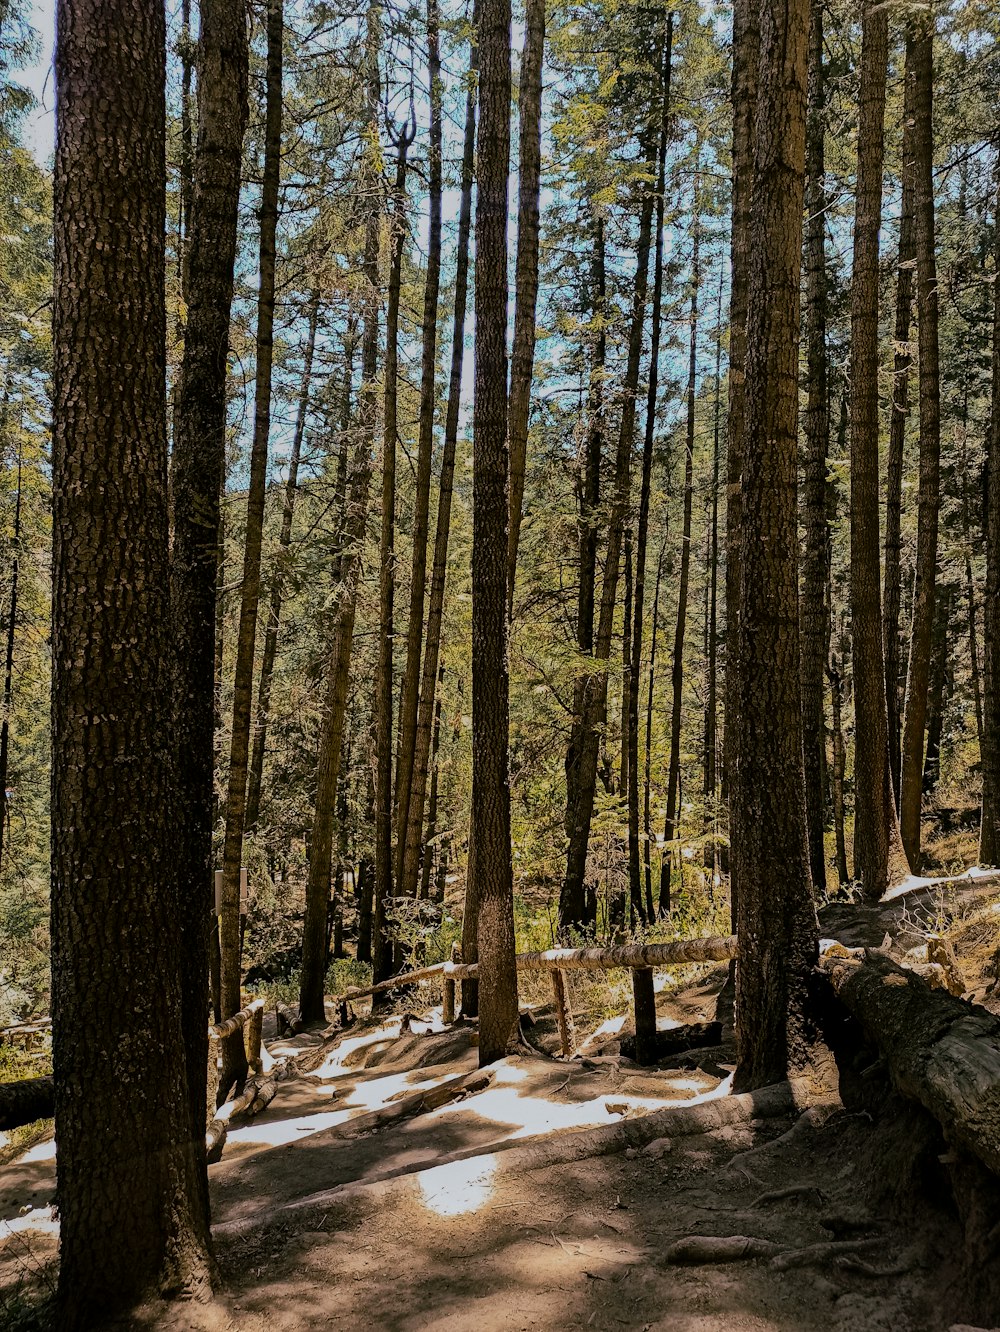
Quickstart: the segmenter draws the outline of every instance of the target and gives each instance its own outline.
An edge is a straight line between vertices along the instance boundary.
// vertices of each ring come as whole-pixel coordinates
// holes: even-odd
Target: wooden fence
[[[656,1014],[653,969],[676,964],[731,960],[737,956],[737,943],[735,935],[603,948],[555,949],[518,955],[516,961],[517,971],[550,971],[562,1052],[567,1058],[573,1054],[576,1043],[564,972],[572,970],[599,970],[628,969],[632,971],[637,1063],[652,1063],[656,1057]],[[452,960],[413,970],[368,987],[349,990],[337,999],[353,1000],[382,993],[425,980],[441,980],[443,992],[442,1017],[446,1024],[455,1021],[455,985],[462,980],[479,979],[479,966],[475,963],[463,963],[453,956]]]

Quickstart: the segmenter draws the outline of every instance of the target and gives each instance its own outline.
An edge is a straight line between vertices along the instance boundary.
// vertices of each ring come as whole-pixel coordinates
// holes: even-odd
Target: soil
[[[847,1110],[838,1102],[835,1071],[821,1064],[806,1098],[813,1108],[651,1142],[643,1147],[533,1167],[515,1147],[562,1142],[673,1106],[706,1104],[729,1091],[730,1045],[670,1058],[668,1067],[642,1069],[620,1055],[615,1032],[588,1044],[587,1057],[561,1060],[552,1014],[541,1007],[524,1026],[530,1047],[496,1066],[492,1085],[445,1105],[381,1126],[370,1117],[422,1089],[443,1086],[477,1067],[474,1027],[441,1028],[439,1009],[361,1023],[315,1053],[313,1070],[283,1084],[265,1113],[231,1132],[222,1161],[210,1168],[217,1246],[226,1289],[213,1309],[148,1310],[145,1326],[252,1332],[369,1328],[393,1332],[585,1328],[755,1332],[935,1332],[975,1321],[961,1270],[962,1233],[954,1215],[921,1186],[912,1146],[920,1134],[898,1103],[887,1116]],[[54,1192],[54,1150],[42,1142],[0,1173],[0,1323],[13,1298],[51,1281],[58,1225],[47,1209]],[[876,908],[838,905],[824,911],[821,933],[849,944],[880,944],[888,931],[903,953],[935,922],[940,886],[914,890]],[[716,968],[657,1001],[662,1026],[681,1026],[711,1017],[726,971]],[[671,1246],[690,1235],[770,1241],[769,1256],[683,1265],[672,1261]],[[276,1058],[320,1046],[317,1034],[279,1041],[270,1030],[267,1046]],[[961,884],[966,914],[983,908],[987,884]],[[835,1241],[847,1249],[804,1252]]]

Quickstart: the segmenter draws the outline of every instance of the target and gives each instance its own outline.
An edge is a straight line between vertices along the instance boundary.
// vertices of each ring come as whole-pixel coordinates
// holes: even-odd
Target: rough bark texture
[[[396,784],[396,853],[395,872],[398,890],[403,895],[416,896],[416,876],[406,877],[406,841],[413,784],[418,722],[431,481],[434,438],[436,349],[442,239],[442,95],[438,0],[427,0],[426,12],[430,117],[430,139],[428,159],[428,252],[424,291],[418,443],[412,526],[412,560],[405,668],[401,683],[399,735],[399,762]]]
[[[806,983],[817,949],[817,927],[809,869],[803,764],[797,589],[798,559],[797,496],[798,342],[804,175],[809,0],[766,0],[761,9],[759,87],[749,240],[750,254],[743,462],[737,777],[734,790],[738,836],[732,847],[740,891],[737,906],[738,963],[736,982],[737,1085],[745,1090],[777,1082],[803,1059],[809,1041]]]
[[[726,600],[723,766],[723,789],[729,799],[730,841],[737,835],[732,797],[738,766],[737,738],[742,516],[741,485],[746,403],[745,381],[746,329],[749,287],[749,230],[753,151],[753,131],[756,105],[759,53],[759,20],[755,0],[735,0],[733,12],[733,64],[732,87],[733,127],[732,229],[730,257],[731,275],[730,303],[729,408],[727,429]],[[730,860],[730,890],[734,928],[740,885],[735,866]]]
[[[466,98],[465,130],[455,280],[455,297],[449,387],[442,455],[434,550],[411,778],[409,785],[401,893],[415,895],[423,841],[423,820],[441,639],[455,465],[455,456],[460,414],[465,325],[467,304],[476,124],[476,94],[474,78],[470,77]],[[472,45],[470,76],[478,69],[477,47]]]
[[[241,960],[240,881],[246,802],[255,646],[260,588],[260,567],[270,425],[275,285],[275,245],[278,211],[282,107],[283,0],[268,0],[264,164],[260,214],[259,275],[257,314],[254,430],[251,450],[246,531],[234,684],[232,732],[225,812],[222,895],[220,925],[222,1016],[227,1016],[240,1008]],[[233,1038],[223,1043],[223,1084],[246,1075],[245,1060],[241,1044]]]
[[[302,375],[299,384],[299,399],[286,480],[277,554],[272,578],[264,643],[262,652],[252,750],[248,782],[245,827],[249,831],[256,827],[259,815],[269,715],[271,687],[279,632],[285,579],[288,567],[301,452],[308,413],[319,309],[319,293],[314,291],[309,301],[308,330]]]
[[[175,400],[172,466],[173,531],[171,585],[174,640],[173,674],[177,819],[186,832],[175,844],[183,950],[183,1020],[194,1143],[202,1144],[207,1021],[206,976],[217,937],[213,889],[212,836],[217,813],[214,783],[216,708],[216,627],[222,533],[220,499],[225,483],[226,383],[243,139],[247,117],[248,52],[245,8],[238,0],[203,0],[200,9],[198,131],[193,170],[193,197],[186,225],[188,250],[185,262],[187,318],[179,383]]]
[[[979,856],[982,865],[1000,865],[1000,279],[995,276],[994,307],[991,420],[986,449],[986,496],[984,529],[986,552],[986,578],[984,598],[983,723],[982,765],[983,775],[982,817]],[[994,219],[995,243],[994,261],[995,275],[1000,274],[1000,166],[998,162]]]
[[[508,589],[508,613],[512,617],[518,546],[521,525],[536,332],[535,325],[538,288],[539,206],[541,162],[542,71],[545,29],[545,0],[525,0],[525,33],[518,88],[519,129],[518,186],[518,235],[515,280],[515,309],[510,374],[509,413],[510,465],[510,516],[507,565]]]
[[[717,319],[711,492],[708,507],[708,581],[706,615],[706,660],[703,776],[704,826],[709,839],[704,850],[704,865],[714,876],[719,856],[717,794],[718,748],[718,630],[719,500],[721,425],[721,370],[723,327],[723,299],[724,271],[720,268]]]
[[[651,844],[652,840],[651,799],[652,724],[654,700],[654,689],[661,581],[667,542],[666,521],[658,560],[654,590],[646,707],[644,765],[643,816],[643,865],[645,921],[653,920],[655,913],[652,894]],[[642,920],[644,912],[637,907],[636,913]]]
[[[53,1116],[55,1099],[53,1077],[47,1076],[0,1084],[0,1130],[7,1130]]]
[[[165,27],[163,7],[126,0],[61,0],[57,8],[53,433],[52,810],[51,914],[53,1047],[61,1234],[56,1323],[68,1332],[110,1319],[147,1295],[209,1294],[212,1269],[205,1207],[204,1159],[192,1145],[184,1048],[172,782],[165,360]]]
[[[900,673],[901,516],[902,486],[905,441],[909,411],[909,382],[912,363],[910,340],[915,258],[914,233],[913,112],[914,71],[912,34],[907,31],[904,82],[904,106],[901,159],[902,193],[898,247],[892,399],[887,458],[883,619],[883,646],[885,661],[889,758],[894,793],[898,803],[900,776]]]
[[[826,197],[824,180],[825,94],[823,59],[823,0],[812,0],[810,7],[809,68],[806,155],[806,237],[804,250],[807,401],[803,421],[805,456],[802,515],[805,538],[801,585],[800,626],[802,648],[801,677],[804,763],[810,862],[813,881],[819,891],[826,888],[826,859],[824,847],[825,799],[824,785],[825,755],[824,678],[827,652],[829,608],[826,597],[829,538],[827,522],[827,462],[829,439],[826,338],[827,292],[825,241]]]
[[[22,464],[20,445],[18,451],[15,509],[12,536],[12,553],[4,667],[2,702],[0,706],[0,863],[2,863],[3,836],[7,818],[7,799],[10,735],[13,694],[15,644],[17,624],[21,531],[22,489]]]
[[[925,733],[934,618],[940,494],[940,389],[938,339],[938,298],[935,247],[935,229],[933,179],[933,55],[934,19],[931,11],[912,19],[914,83],[913,101],[914,217],[917,285],[920,443],[917,535],[910,645],[902,739],[900,791],[900,830],[906,856],[915,870],[920,866],[920,823]]]
[[[504,1057],[515,1038],[518,1016],[517,980],[514,959],[513,887],[510,833],[507,561],[509,516],[506,321],[507,299],[507,191],[510,127],[510,0],[480,0],[480,124],[477,157],[473,531],[472,580],[473,769],[472,824],[474,890],[478,903],[480,1066]]]
[[[877,901],[890,882],[890,850],[898,835],[888,760],[887,713],[882,637],[880,583],[878,367],[878,275],[884,147],[883,137],[888,40],[887,11],[873,0],[867,0],[863,20],[854,253],[851,293],[851,589],[855,710],[855,789],[854,872],[868,901]]]
[[[332,617],[330,655],[317,761],[317,786],[309,853],[299,1011],[304,1022],[324,1021],[327,907],[330,893],[335,801],[348,688],[361,558],[366,530],[378,410],[376,375],[378,359],[378,289],[380,239],[384,207],[382,184],[378,174],[381,91],[379,62],[382,40],[380,9],[373,3],[367,12],[366,65],[368,112],[368,151],[360,178],[368,196],[364,262],[365,302],[358,418],[359,438],[350,486],[345,501],[342,542],[334,558],[340,584],[339,598]],[[370,960],[370,907],[361,913],[358,956],[364,960]],[[363,881],[362,907],[371,902],[373,870],[364,860],[358,874]],[[367,942],[369,957],[363,958],[362,942]]]

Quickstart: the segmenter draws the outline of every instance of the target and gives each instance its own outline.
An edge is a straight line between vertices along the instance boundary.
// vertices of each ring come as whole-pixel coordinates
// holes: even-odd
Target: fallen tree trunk
[[[981,1007],[967,1003],[942,989],[931,989],[915,972],[903,970],[883,954],[868,950],[863,961],[831,956],[821,959],[820,968],[839,998],[883,1056],[891,1080],[901,1094],[915,1101],[938,1120],[949,1143],[965,1149],[996,1174],[1000,1174],[1000,1020]]]
[[[52,1075],[0,1084],[0,1130],[8,1130],[42,1119],[51,1118],[54,1114],[54,1087]]]

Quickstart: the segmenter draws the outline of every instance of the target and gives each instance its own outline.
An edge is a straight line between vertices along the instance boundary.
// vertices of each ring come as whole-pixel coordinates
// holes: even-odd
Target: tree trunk
[[[854,871],[867,901],[878,901],[891,879],[904,867],[889,770],[888,729],[880,599],[878,447],[878,280],[884,140],[883,136],[888,45],[887,11],[874,0],[866,0],[863,18],[858,163],[851,298],[851,595],[855,713],[855,792]]]
[[[416,894],[423,837],[423,819],[440,652],[455,465],[455,456],[460,413],[471,228],[476,126],[475,78],[471,77],[467,86],[465,128],[455,281],[455,296],[449,388],[442,456],[434,552],[417,716],[412,773],[408,801],[401,892],[409,897]],[[478,68],[477,49],[473,40],[469,72],[473,77]],[[478,11],[473,16],[474,27]]]
[[[930,664],[933,633],[940,494],[940,388],[938,342],[938,297],[936,269],[933,176],[933,12],[912,19],[913,30],[914,102],[914,218],[917,288],[920,440],[917,542],[910,647],[903,726],[900,791],[900,829],[906,857],[915,870],[919,867],[922,782]]]
[[[10,723],[12,711],[14,655],[17,619],[21,529],[22,487],[22,453],[19,439],[17,469],[17,484],[12,541],[12,556],[9,609],[6,640],[2,704],[0,716],[0,864],[2,864],[3,838],[7,817],[7,795],[9,756]]]
[[[393,894],[393,749],[392,745],[395,560],[395,529],[398,372],[398,333],[402,263],[405,231],[407,153],[413,136],[408,126],[401,131],[397,140],[397,162],[391,230],[390,267],[386,323],[386,346],[379,569],[379,642],[374,711],[376,722],[375,880],[373,956],[373,973],[376,983],[388,978],[393,968],[393,948],[387,933],[385,916],[386,904]]]
[[[509,711],[507,568],[509,513],[509,452],[507,430],[507,211],[510,123],[510,0],[480,0],[480,128],[477,158],[473,527],[472,583],[473,761],[472,825],[474,890],[478,905],[480,1067],[505,1056],[517,1036],[518,999],[514,936],[508,741]]]
[[[406,878],[406,845],[417,739],[431,479],[434,446],[435,380],[442,241],[442,94],[438,0],[427,0],[426,10],[430,120],[430,136],[428,170],[428,203],[429,217],[428,252],[424,291],[418,445],[413,515],[410,596],[405,667],[401,685],[400,711],[399,764],[396,783],[396,851],[395,874],[400,894],[416,896],[416,882]]]
[[[620,721],[620,756],[618,794],[627,799],[629,784],[629,750],[631,650],[633,603],[633,570],[632,527],[630,521],[626,524],[624,537],[623,568],[624,594],[622,636],[622,679]]]
[[[301,451],[308,411],[319,309],[319,293],[315,290],[308,301],[309,321],[303,369],[299,391],[299,400],[286,481],[278,550],[272,581],[266,630],[259,677],[257,705],[248,785],[245,830],[253,830],[258,823],[270,704],[271,684],[276,656],[285,578],[287,572]]]
[[[831,693],[832,731],[832,796],[838,882],[841,888],[851,882],[847,859],[845,824],[845,794],[846,754],[842,721],[842,711],[844,695],[843,660],[835,651],[831,651],[829,670]],[[842,635],[844,640],[846,649],[846,635]]]
[[[222,1018],[239,1010],[241,978],[240,876],[243,844],[252,701],[253,670],[260,587],[260,566],[269,441],[275,287],[275,249],[281,152],[283,0],[267,0],[266,117],[260,219],[259,274],[256,344],[255,408],[247,508],[247,520],[234,684],[232,729],[225,815],[225,830],[220,925]],[[222,1042],[222,1082],[227,1088],[246,1075],[246,1060],[242,1041],[235,1035]]]
[[[650,359],[637,528],[635,585],[627,716],[628,768],[627,802],[630,897],[632,912],[646,924],[640,873],[638,759],[639,697],[641,672],[645,577],[652,463],[655,427],[662,314],[665,194],[665,170],[672,62],[673,15],[668,13],[665,41],[665,82],[657,159],[657,182]],[[648,829],[644,855],[648,861],[649,847]]]
[[[680,570],[671,677],[671,733],[663,852],[661,862],[658,913],[662,917],[670,912],[672,867],[674,859],[672,844],[679,827],[680,750],[684,670],[683,660],[690,578],[690,559],[693,495],[693,455],[694,445],[697,360],[698,306],[700,278],[700,224],[699,211],[700,175],[696,173],[692,205],[693,245],[686,421],[684,489]]]
[[[437,839],[437,820],[439,775],[438,758],[442,701],[441,696],[444,674],[443,664],[439,670],[432,730],[430,763],[431,773],[427,823],[427,833],[421,866],[421,877],[420,898],[427,900],[430,896],[430,887],[435,865],[439,859]]]
[[[51,899],[53,1053],[61,1237],[55,1324],[69,1332],[114,1319],[148,1296],[209,1296],[213,1270],[205,1204],[205,1160],[192,1148],[182,1010],[183,933],[179,918],[175,853],[179,835],[173,804],[165,381],[165,23],[163,7],[122,0],[58,0],[56,57],[57,123],[54,182],[52,735],[53,739]],[[203,951],[199,1001],[207,1016],[207,960]],[[201,935],[206,939],[207,900],[201,900]]]
[[[525,478],[527,442],[536,333],[536,310],[538,287],[539,207],[541,156],[542,74],[545,28],[545,0],[525,0],[525,32],[518,91],[519,121],[519,192],[514,324],[510,374],[509,415],[510,459],[510,520],[507,564],[509,616],[513,616],[513,600]]]
[[[719,558],[718,515],[721,427],[721,362],[722,354],[724,273],[720,266],[720,280],[718,296],[713,434],[713,454],[708,545],[709,578],[706,632],[706,663],[703,796],[705,809],[704,826],[710,840],[705,846],[704,865],[712,874],[714,882],[719,850],[717,796],[717,742],[718,564]]]
[[[643,817],[643,858],[645,901],[645,913],[637,907],[636,914],[646,923],[656,918],[652,895],[651,854],[652,833],[651,814],[651,761],[652,727],[656,650],[659,616],[659,602],[662,572],[667,542],[667,526],[664,520],[664,532],[658,559],[652,613],[645,733]]]
[[[986,573],[984,597],[983,707],[982,771],[983,777],[982,812],[979,854],[980,864],[988,866],[1000,864],[1000,277],[996,276],[994,286],[994,306],[991,415],[986,444],[984,533],[986,557]],[[994,272],[1000,275],[1000,164],[996,166],[996,199],[994,213]]]
[[[746,405],[745,376],[747,311],[749,290],[749,229],[760,37],[758,7],[754,0],[733,0],[733,66],[731,101],[733,106],[731,277],[730,303],[729,406],[727,429],[727,458],[725,683],[722,787],[729,798],[730,843],[737,834],[732,796],[738,764],[737,743],[742,517],[741,485]],[[730,893],[734,929],[740,885],[730,859]]]
[[[800,615],[804,768],[811,877],[818,891],[826,889],[826,858],[824,846],[825,799],[824,792],[825,749],[824,678],[827,652],[829,607],[826,600],[829,533],[827,526],[827,460],[829,445],[829,415],[826,344],[826,265],[825,244],[826,206],[824,148],[825,126],[825,84],[823,64],[823,0],[811,0],[810,9],[808,108],[807,112],[806,171],[805,312],[807,399],[803,422],[805,453],[802,520],[805,534]]]
[[[198,63],[198,129],[185,265],[187,317],[183,357],[175,399],[172,465],[173,532],[171,578],[173,637],[173,705],[177,818],[185,833],[175,843],[182,945],[182,1001],[192,1140],[196,1154],[204,1151],[208,1008],[205,977],[211,972],[213,1001],[219,1001],[218,923],[214,913],[213,831],[218,813],[214,779],[221,691],[223,532],[221,501],[225,486],[227,356],[234,276],[243,140],[247,120],[248,50],[245,9],[240,0],[201,0]]]
[[[809,0],[766,0],[762,7],[759,82],[750,227],[750,278],[747,325],[746,410],[743,460],[738,737],[739,760],[734,791],[738,836],[732,847],[740,890],[737,909],[739,949],[736,982],[737,1083],[741,1090],[772,1084],[803,1063],[810,1040],[807,1012],[807,980],[817,952],[817,924],[810,879],[804,784],[797,593],[798,554],[797,467],[799,288],[801,266]]]
[[[913,108],[914,74],[912,33],[907,30],[904,81],[904,103],[901,158],[902,194],[898,248],[892,399],[887,461],[883,617],[883,647],[885,659],[889,758],[894,793],[898,805],[900,790],[900,637],[899,633],[901,574],[900,570],[902,481],[905,441],[909,409],[909,381],[912,362],[910,338],[915,255],[914,234]]]
[[[936,599],[936,606],[929,674],[927,721],[927,738],[922,777],[922,791],[929,794],[936,788],[940,777],[940,760],[944,710],[947,700],[948,660],[948,635],[954,591],[949,587],[943,587]]]
[[[620,554],[629,499],[631,460],[634,447],[636,403],[647,291],[650,245],[655,198],[653,191],[646,191],[641,210],[628,352],[615,465],[614,491],[608,521],[608,533],[599,621],[593,649],[593,663],[578,689],[579,717],[570,745],[573,774],[567,793],[567,821],[569,836],[566,873],[560,897],[559,922],[562,929],[573,927],[591,932],[596,918],[596,900],[587,894],[585,880],[588,848],[602,732],[606,718],[608,677],[617,595]],[[651,167],[659,137],[648,130],[644,134],[647,162]],[[656,110],[662,115],[663,86],[658,91]]]
[[[583,455],[579,460],[578,499],[579,508],[578,529],[579,575],[576,630],[577,646],[581,653],[592,654],[596,587],[598,514],[600,499],[601,464],[605,427],[604,389],[607,343],[605,324],[606,279],[604,222],[600,212],[592,204],[594,232],[591,266],[591,314],[597,325],[591,364],[587,416]],[[581,731],[586,682],[581,674],[574,682],[573,720],[565,764],[567,794],[565,828],[567,839],[571,836],[578,791],[581,748]]]
[[[380,171],[379,119],[381,107],[380,56],[382,38],[380,11],[375,3],[368,9],[365,60],[367,85],[368,147],[362,178],[370,202],[365,235],[364,272],[366,278],[359,417],[359,437],[345,510],[343,537],[335,556],[340,592],[332,624],[329,665],[318,749],[316,794],[309,853],[300,996],[300,1016],[305,1023],[325,1021],[324,990],[327,904],[330,892],[335,801],[348,688],[360,569],[368,514],[369,494],[378,417],[377,382],[380,241],[384,203]],[[371,893],[371,872],[365,874],[365,891]]]

